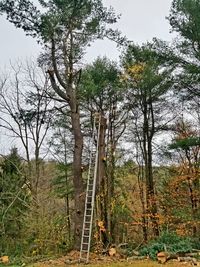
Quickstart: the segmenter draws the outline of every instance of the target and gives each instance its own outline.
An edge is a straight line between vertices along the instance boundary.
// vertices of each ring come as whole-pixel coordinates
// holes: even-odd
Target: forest
[[[129,39],[113,26],[121,17],[111,8],[104,7],[102,0],[39,0],[36,4],[30,0],[0,0],[0,14],[17,28],[21,28],[26,36],[31,36],[43,48],[36,61],[32,60],[11,64],[9,73],[0,73],[0,135],[4,136],[6,152],[0,155],[0,262],[22,264],[65,255],[71,251],[79,251],[81,247],[81,238],[84,219],[85,201],[87,197],[87,183],[91,162],[91,141],[95,131],[94,144],[96,151],[96,190],[93,211],[93,226],[91,236],[91,253],[99,255],[117,254],[124,258],[148,257],[155,260],[159,252],[182,256],[200,258],[200,87],[200,0],[173,0],[167,20],[176,36],[170,43],[156,38],[140,45]],[[86,49],[99,39],[108,39],[116,44],[120,52],[119,60],[114,61],[107,57],[97,57],[92,63],[84,64]]]

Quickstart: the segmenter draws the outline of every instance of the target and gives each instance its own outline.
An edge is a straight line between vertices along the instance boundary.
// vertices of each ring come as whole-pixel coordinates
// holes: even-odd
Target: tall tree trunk
[[[70,210],[70,205],[69,194],[67,193],[65,197],[65,206],[66,210],[67,220],[68,236],[70,242],[71,240],[71,227]],[[69,181],[67,165],[67,145],[65,139],[64,140],[64,156],[65,170],[64,168],[65,172],[64,171],[65,175],[65,180],[66,190],[68,193],[69,185]]]
[[[108,209],[107,200],[107,178],[105,164],[106,166],[106,157],[105,159],[106,154],[105,149],[106,151],[106,120],[102,114],[100,117],[100,126],[99,143],[98,154],[99,152],[98,160],[98,164],[97,185],[97,197],[99,201],[97,201],[97,212],[98,220],[103,222],[106,231],[101,231],[100,229],[100,241],[101,239],[103,245],[106,246],[108,242],[108,238],[107,219],[107,207]]]
[[[77,92],[74,84],[73,77],[73,72],[74,74],[73,67],[73,37],[71,32],[70,44],[71,42],[71,47],[69,59],[69,75],[68,79],[67,84],[63,81],[58,71],[55,56],[55,44],[53,39],[52,42],[52,61],[54,66],[54,71],[51,70],[48,71],[50,78],[52,87],[57,94],[69,104],[70,110],[72,130],[73,135],[74,139],[73,166],[73,175],[74,197],[74,212],[73,216],[74,228],[74,248],[78,250],[80,249],[81,241],[81,236],[83,220],[85,196],[84,191],[84,185],[82,177],[82,161],[83,141],[83,137],[81,129],[79,105],[78,101]],[[54,76],[54,72],[55,72],[57,79],[64,89],[65,87],[65,92],[61,90],[57,84]],[[67,71],[67,64],[66,66],[65,66]]]
[[[146,243],[148,239],[148,232],[147,225],[146,210],[145,199],[146,201],[145,195],[144,178],[144,173],[143,166],[139,166],[138,179],[139,191],[141,204],[142,206],[142,219],[141,217],[142,223],[142,229],[144,242]]]
[[[113,112],[113,106],[112,108],[112,112],[111,110],[109,118],[108,135],[108,141],[107,143],[108,147],[108,151],[107,176],[107,225],[109,241],[110,243],[114,243],[115,239],[114,232],[113,215],[112,208],[112,200],[114,196],[114,188],[115,168],[115,159],[116,143],[115,128],[114,124],[115,116],[115,109]]]
[[[154,236],[158,236],[159,234],[159,228],[157,218],[157,207],[155,195],[154,183],[153,178],[152,157],[152,138],[154,134],[154,122],[152,114],[152,109],[151,111],[152,106],[148,107],[148,105],[146,105],[144,111],[143,115],[144,115],[143,136],[143,145],[145,168],[146,187],[146,191],[147,211],[151,219],[152,224],[152,228]],[[153,125],[150,125],[150,121],[149,114],[151,114],[151,124]]]
[[[37,203],[38,189],[38,185],[40,177],[40,164],[39,153],[39,149],[38,144],[36,144],[35,151],[35,180],[34,185],[35,199]]]
[[[83,221],[84,209],[84,199],[85,201],[84,186],[82,176],[82,172],[81,168],[82,164],[82,160],[83,140],[83,136],[81,131],[80,120],[80,116],[78,111],[74,109],[72,104],[71,113],[71,117],[72,127],[74,138],[74,145],[73,166],[73,174],[74,196],[74,203],[75,207],[74,218],[74,223],[75,227],[74,231],[74,246],[75,250],[80,248],[81,240],[82,225]]]
[[[154,236],[159,236],[159,230],[157,212],[157,206],[155,193],[153,177],[152,160],[152,141],[150,140],[148,140],[148,152],[147,157],[148,157],[147,161],[146,176],[147,182],[148,206],[152,223],[152,227]]]
[[[197,235],[197,226],[195,225],[198,218],[197,219],[198,213],[198,193],[196,192],[199,192],[198,181],[198,171],[196,171],[193,167],[194,164],[192,163],[191,154],[188,152],[190,151],[186,149],[185,151],[186,157],[188,161],[188,167],[189,167],[187,171],[188,178],[187,179],[189,191],[190,199],[191,203],[192,215],[194,223],[195,223],[192,228],[193,230],[193,236],[196,237]],[[195,161],[198,162],[198,160]]]

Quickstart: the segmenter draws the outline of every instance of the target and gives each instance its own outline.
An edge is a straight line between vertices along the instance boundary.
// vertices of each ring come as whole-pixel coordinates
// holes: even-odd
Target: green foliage
[[[198,137],[187,137],[189,138],[179,139],[181,140],[176,140],[176,142],[169,145],[169,148],[172,149],[177,149],[179,148],[184,150],[194,146],[199,146],[200,144],[200,138]]]
[[[196,41],[198,42],[200,39],[200,34],[198,29],[200,26],[200,16],[199,14],[200,4],[199,0],[174,0],[172,4],[171,10],[169,18],[169,21],[173,29],[174,30],[178,32],[182,37],[186,39],[188,43],[190,42],[191,44]]]
[[[176,43],[175,48],[176,48],[174,53],[179,57],[179,74],[177,74],[178,81],[176,86],[184,92],[185,97],[199,96],[199,90],[195,87],[200,81],[199,63],[200,57],[200,49],[199,45],[200,41],[200,34],[199,30],[200,24],[200,16],[199,14],[200,4],[199,0],[173,0],[170,12],[169,18],[168,18],[172,28],[172,30],[177,32],[180,37]]]
[[[78,33],[74,39],[74,51],[78,52],[82,46],[87,46],[90,41],[97,38],[101,38],[106,35],[115,36],[119,36],[117,31],[106,29],[105,24],[112,24],[116,22],[119,16],[115,15],[112,8],[105,8],[103,5],[101,0],[61,0],[39,1],[42,9],[37,8],[31,1],[27,0],[23,1],[3,0],[0,3],[0,12],[6,14],[8,20],[18,28],[22,28],[26,34],[34,37],[43,42],[49,42],[53,37],[60,41],[68,30],[74,30]]]
[[[26,226],[24,227],[24,231],[26,235],[23,239],[24,249],[23,254],[29,257],[36,257],[43,256],[41,257],[59,255],[69,250],[72,244],[68,237],[68,229],[66,224],[67,220],[67,216],[59,210],[54,209],[54,214],[50,213],[48,210],[41,206],[37,211],[39,216],[38,216],[32,212],[29,213],[26,218]]]
[[[191,252],[193,247],[191,238],[185,237],[181,237],[174,233],[164,232],[161,236],[150,242],[145,246],[141,248],[140,253],[142,255],[146,255],[150,256],[151,259],[155,260],[158,252],[165,251],[165,250],[169,252],[176,253],[182,253]]]
[[[154,243],[150,245],[141,249],[140,252],[141,255],[148,255],[151,259],[156,260],[156,257],[157,253],[164,250],[164,244],[158,243]]]
[[[101,110],[105,111],[110,109],[111,103],[116,103],[122,99],[122,93],[120,81],[120,74],[119,69],[116,63],[111,61],[105,57],[102,58],[98,57],[93,63],[87,66],[83,72],[80,87],[80,94],[82,97],[83,101],[87,101],[92,102],[97,110]]]
[[[192,247],[195,249],[200,250],[200,242],[199,238],[193,238],[192,241]]]
[[[22,230],[24,223],[24,215],[26,211],[29,202],[29,198],[26,187],[24,187],[25,180],[23,174],[22,166],[22,162],[16,148],[12,148],[10,153],[3,161],[1,164],[0,185],[1,192],[0,193],[0,207],[1,205],[0,214],[0,224],[1,228],[0,233],[0,249],[1,253],[7,253],[12,252],[13,256],[21,250],[20,246],[17,245],[19,241],[22,236]]]
[[[141,112],[145,106],[150,108],[151,104],[153,104],[154,112],[156,115],[161,113],[160,105],[167,104],[166,99],[166,94],[171,88],[174,82],[174,80],[171,74],[174,68],[174,65],[168,66],[165,65],[166,59],[165,61],[160,57],[156,51],[155,47],[155,43],[148,43],[141,46],[133,44],[128,47],[125,52],[122,58],[122,63],[124,70],[124,79],[129,89],[129,98],[131,99],[130,104],[134,108],[139,107]],[[159,103],[158,107],[156,104]]]
[[[57,163],[58,174],[52,181],[53,191],[56,196],[60,198],[67,198],[65,197],[70,196],[73,194],[72,177],[72,168],[71,164],[59,163],[58,165]]]
[[[5,1],[0,1],[0,12],[8,14],[7,15],[7,19],[12,23],[18,28],[22,28],[26,33],[28,35],[30,35],[34,37],[38,35],[39,28],[41,23],[40,18],[40,11],[34,6],[32,2],[28,0],[20,1],[7,0]]]

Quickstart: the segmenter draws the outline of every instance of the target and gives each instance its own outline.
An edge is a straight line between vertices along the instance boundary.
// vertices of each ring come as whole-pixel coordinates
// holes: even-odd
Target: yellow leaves
[[[106,232],[105,225],[104,227],[104,222],[102,221],[98,221],[99,230],[102,232]]]
[[[129,76],[130,74],[130,77],[136,81],[140,81],[141,80],[144,73],[144,72],[146,65],[145,63],[137,63],[128,68],[128,71],[127,69]]]
[[[32,251],[32,256],[34,256],[38,254],[38,249]]]
[[[135,64],[130,67],[129,66],[128,72],[134,75],[135,74],[139,74],[143,73],[144,70],[146,65],[145,63],[137,63]]]
[[[142,62],[138,62],[140,63],[135,63],[135,64],[127,68],[125,71],[121,76],[121,82],[125,82],[131,80],[133,82],[138,82],[142,80],[144,73],[144,72],[146,68],[146,63]]]

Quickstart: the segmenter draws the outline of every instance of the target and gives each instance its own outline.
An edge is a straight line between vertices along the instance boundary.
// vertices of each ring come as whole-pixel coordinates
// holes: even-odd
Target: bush
[[[151,259],[156,260],[157,253],[161,251],[165,251],[165,250],[172,253],[184,253],[191,252],[193,247],[193,243],[191,239],[187,237],[181,237],[176,234],[177,233],[170,233],[166,232],[161,235],[161,236],[150,242],[145,246],[141,248],[140,253],[141,255],[145,255],[150,257]]]

